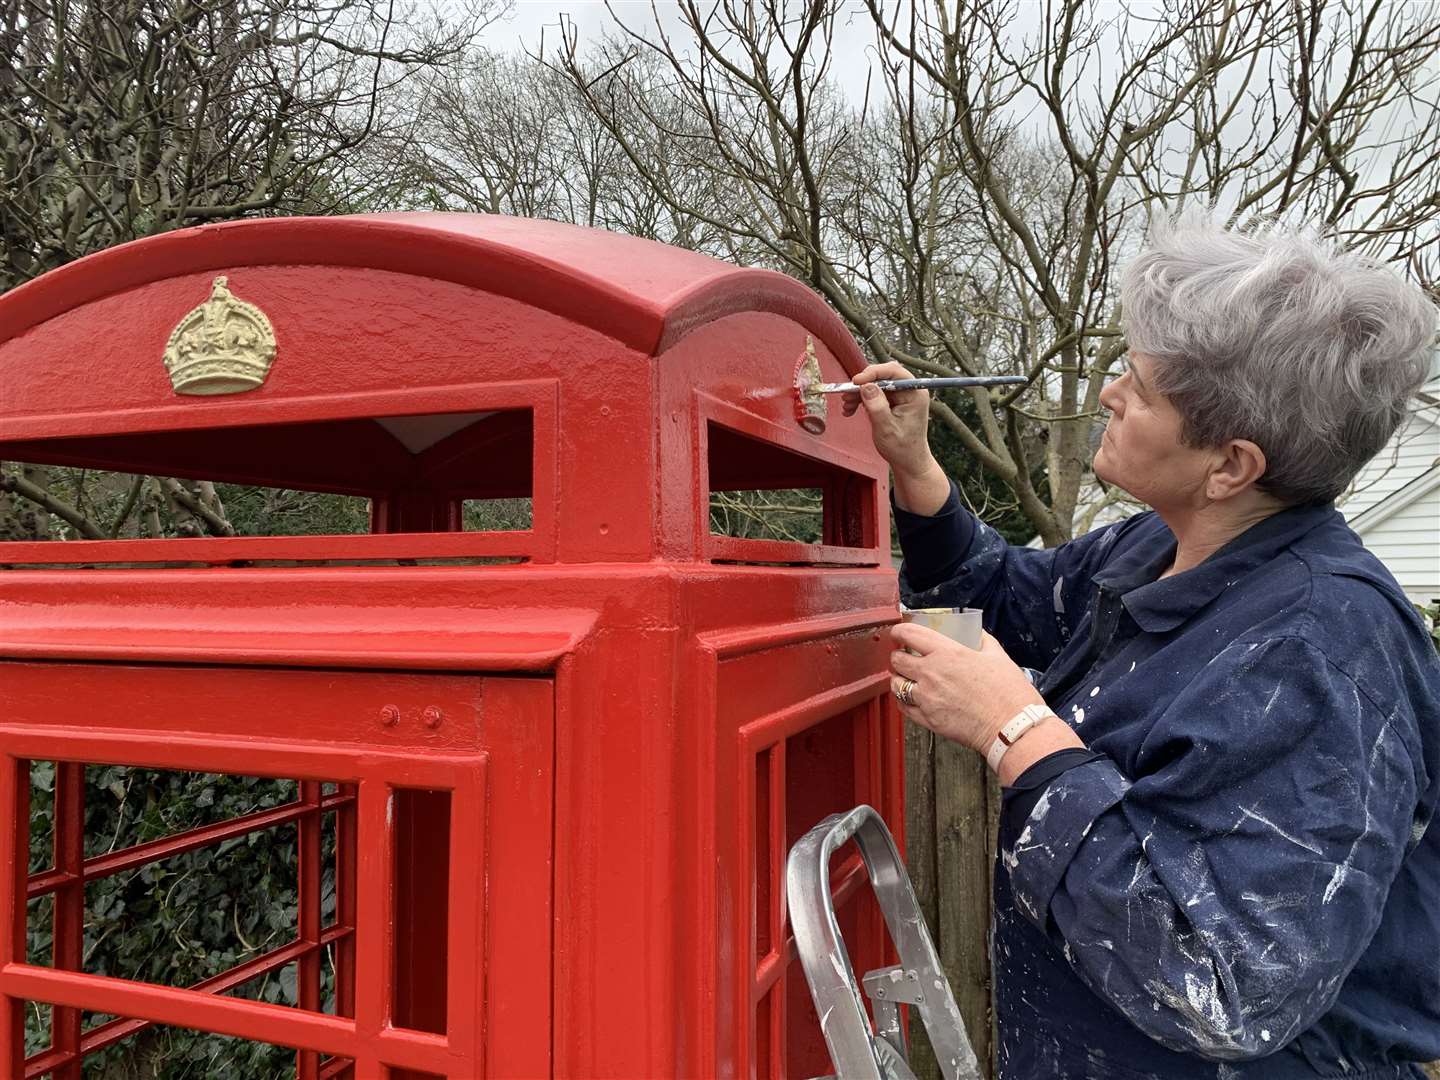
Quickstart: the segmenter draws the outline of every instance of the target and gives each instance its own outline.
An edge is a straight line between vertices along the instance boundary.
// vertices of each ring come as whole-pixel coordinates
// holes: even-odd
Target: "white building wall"
[[[1435,487],[1414,502],[1380,521],[1360,534],[1364,543],[1390,570],[1410,598],[1420,604],[1440,597],[1440,487]]]
[[[1339,499],[1339,507],[1367,547],[1385,564],[1411,599],[1423,603],[1440,597],[1440,487],[1434,483],[1440,470],[1440,379],[1433,379],[1422,391],[1409,418],[1387,447],[1361,471],[1348,494]],[[1399,507],[1389,512],[1385,502],[1392,498]],[[1412,498],[1417,486],[1429,489],[1417,498]]]
[[[1353,520],[1360,514],[1440,463],[1440,404],[1425,402],[1409,418],[1389,444],[1361,470],[1349,492],[1339,500],[1339,506],[1348,520]]]

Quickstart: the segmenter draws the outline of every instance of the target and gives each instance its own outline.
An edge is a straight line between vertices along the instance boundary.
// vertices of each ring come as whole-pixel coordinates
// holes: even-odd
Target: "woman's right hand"
[[[874,444],[881,455],[890,465],[898,482],[907,479],[918,479],[939,470],[928,444],[929,392],[924,390],[896,391],[885,392],[869,384],[881,379],[912,379],[914,375],[896,361],[869,366],[852,377],[852,381],[861,386],[861,391],[845,393],[842,397],[842,411],[844,416],[852,416],[863,406],[870,420]]]

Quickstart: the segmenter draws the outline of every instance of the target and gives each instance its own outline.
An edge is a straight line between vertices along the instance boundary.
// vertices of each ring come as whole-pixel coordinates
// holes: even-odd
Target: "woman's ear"
[[[1222,501],[1248,490],[1264,475],[1267,465],[1265,454],[1259,446],[1250,440],[1235,439],[1230,441],[1220,450],[1217,464],[1206,481],[1206,497],[1212,501]]]

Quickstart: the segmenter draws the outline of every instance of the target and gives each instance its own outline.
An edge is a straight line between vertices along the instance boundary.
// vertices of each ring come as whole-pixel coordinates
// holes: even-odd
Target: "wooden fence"
[[[954,992],[969,1038],[987,1077],[993,1077],[994,1035],[988,938],[991,914],[991,883],[1000,795],[998,787],[979,755],[914,724],[906,724],[907,861],[911,878]],[[918,1080],[939,1080],[940,1075],[920,1024],[913,1022],[912,1060]]]

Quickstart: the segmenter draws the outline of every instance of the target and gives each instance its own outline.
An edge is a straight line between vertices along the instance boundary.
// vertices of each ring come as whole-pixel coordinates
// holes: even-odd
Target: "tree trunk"
[[[50,514],[39,504],[21,495],[0,488],[0,541],[29,541],[50,539]],[[11,465],[7,471],[43,491],[48,491],[50,480],[49,467],[32,465]],[[0,463],[0,471],[6,468]]]

